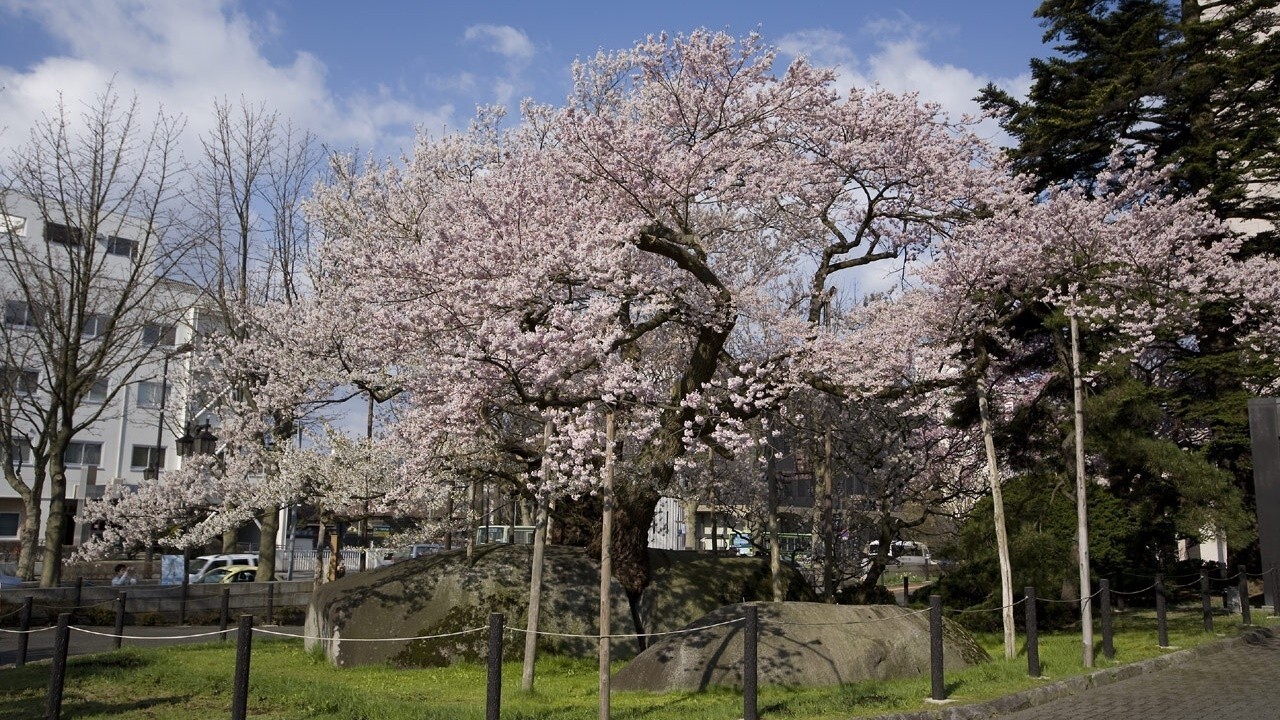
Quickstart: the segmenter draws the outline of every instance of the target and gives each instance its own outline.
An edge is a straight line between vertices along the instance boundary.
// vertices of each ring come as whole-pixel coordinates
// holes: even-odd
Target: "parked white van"
[[[919,565],[925,565],[931,562],[931,556],[928,546],[922,542],[903,540],[898,540],[891,543],[889,547],[890,564]],[[879,541],[872,541],[864,551],[864,556],[869,558],[879,553]]]
[[[232,566],[258,566],[260,556],[256,553],[236,553],[232,554],[206,555],[197,557],[190,562],[188,580],[192,583],[198,583],[209,572],[217,568]]]

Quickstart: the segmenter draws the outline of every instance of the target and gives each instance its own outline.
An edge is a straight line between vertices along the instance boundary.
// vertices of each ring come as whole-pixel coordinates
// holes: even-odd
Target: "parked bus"
[[[476,533],[476,544],[483,544],[510,544],[533,545],[535,526],[525,526],[491,525],[477,528]]]
[[[928,546],[921,542],[904,540],[890,542],[888,555],[891,560],[891,564],[918,565],[926,565],[931,562],[931,556]],[[868,562],[879,553],[880,541],[874,541],[869,543],[864,552]]]
[[[778,538],[781,557],[787,561],[793,561],[797,558],[808,558],[812,553],[812,533],[779,533]],[[746,533],[734,533],[730,541],[730,547],[734,554],[740,556],[767,556],[769,552],[769,534],[765,533],[757,537]]]

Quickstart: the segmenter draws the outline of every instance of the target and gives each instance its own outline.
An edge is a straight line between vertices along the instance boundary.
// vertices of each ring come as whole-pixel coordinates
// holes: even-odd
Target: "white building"
[[[33,474],[31,444],[40,409],[49,406],[50,376],[48,345],[40,334],[57,323],[53,314],[68,306],[57,296],[60,264],[95,263],[67,286],[84,290],[91,311],[84,315],[79,339],[88,350],[116,345],[75,418],[88,426],[76,433],[63,456],[67,467],[67,516],[73,520],[83,500],[100,496],[111,483],[141,484],[148,473],[180,467],[174,443],[197,409],[183,400],[199,323],[196,288],[154,276],[152,269],[155,241],[146,224],[129,218],[94,218],[93,232],[87,232],[72,218],[52,223],[48,211],[29,199],[11,194],[0,196],[0,291],[4,304],[1,363],[7,382],[1,397],[9,410],[0,420],[0,430],[9,435],[16,473],[29,487]],[[15,557],[25,510],[19,493],[7,482],[0,484],[0,552]],[[91,530],[74,521],[66,523],[63,544],[80,544]],[[114,301],[127,295],[130,282],[148,288],[141,301],[123,308]],[[49,513],[48,482],[41,500],[41,543]],[[41,308],[40,293],[49,293],[48,310]],[[84,253],[85,243],[94,243],[93,253]]]

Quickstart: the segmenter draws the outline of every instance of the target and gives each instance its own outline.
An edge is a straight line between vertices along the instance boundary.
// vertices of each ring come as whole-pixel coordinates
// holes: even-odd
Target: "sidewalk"
[[[1280,637],[1268,629],[1257,628],[1235,637],[1145,660],[1047,684],[1039,688],[983,703],[886,716],[875,720],[971,720],[994,717],[1003,720],[1092,720],[1111,717],[1140,717],[1163,720],[1205,720],[1211,718],[1229,718],[1233,720],[1273,720],[1280,716]]]

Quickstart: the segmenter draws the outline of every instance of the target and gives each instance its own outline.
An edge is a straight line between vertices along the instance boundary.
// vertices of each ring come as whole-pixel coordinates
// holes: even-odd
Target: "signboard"
[[[178,585],[182,583],[184,562],[182,555],[161,555],[161,568],[160,585]]]

